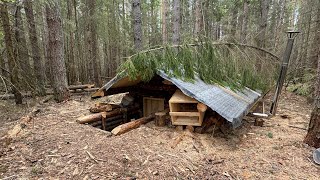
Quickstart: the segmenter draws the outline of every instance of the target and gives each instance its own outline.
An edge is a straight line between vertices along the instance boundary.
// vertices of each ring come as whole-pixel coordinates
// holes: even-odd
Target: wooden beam
[[[200,113],[198,112],[170,112],[170,114],[169,112],[170,116],[177,116],[192,117],[199,117],[200,115]]]

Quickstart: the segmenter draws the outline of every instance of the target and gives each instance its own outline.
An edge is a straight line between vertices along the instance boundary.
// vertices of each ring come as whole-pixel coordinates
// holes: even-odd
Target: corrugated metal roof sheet
[[[158,75],[167,80],[170,81],[180,89],[184,94],[193,98],[206,105],[216,112],[228,121],[232,123],[233,127],[235,128],[241,125],[241,121],[243,117],[247,114],[252,106],[258,101],[261,96],[261,94],[252,90],[248,88],[243,89],[241,92],[239,91],[236,92],[231,90],[226,87],[222,87],[217,85],[207,84],[197,77],[193,82],[187,82],[177,78],[171,77],[162,71],[158,71]],[[118,82],[123,79],[121,75],[118,75],[106,84],[103,88],[107,90],[111,87]]]

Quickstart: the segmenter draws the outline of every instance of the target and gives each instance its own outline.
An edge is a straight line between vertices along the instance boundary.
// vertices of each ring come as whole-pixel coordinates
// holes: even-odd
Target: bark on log
[[[139,106],[132,106],[134,107],[126,108],[119,108],[109,112],[106,112],[106,118],[108,118],[123,114],[123,113],[127,113],[130,114],[130,112],[133,112],[139,109]],[[78,118],[76,121],[77,122],[81,124],[90,123],[98,121],[102,119],[102,113],[95,113],[97,114],[92,114]]]
[[[160,126],[161,127],[166,125],[166,120],[169,110],[170,109],[168,109],[164,110],[165,111],[155,113],[155,124],[156,126]]]
[[[102,113],[98,113],[96,114],[92,114],[78,118],[76,121],[77,122],[81,124],[89,123],[94,122],[101,120],[102,116]]]
[[[123,124],[119,126],[118,126],[111,131],[114,135],[120,135],[125,133],[133,129],[137,128],[143,124],[145,124],[153,120],[155,116],[155,115],[151,114],[153,115],[150,115],[146,117],[141,118],[134,121],[129,122],[125,124]]]
[[[94,107],[92,107],[88,110],[92,113],[107,112],[112,111],[113,108],[112,105],[108,104],[104,105],[97,105]]]
[[[94,88],[95,85],[93,84],[85,84],[83,85],[71,85],[67,88],[70,90],[83,89],[89,89]]]
[[[102,118],[101,123],[102,121],[102,127],[104,131],[106,128],[106,118],[107,112],[102,112],[101,114]],[[112,108],[111,109],[112,111]]]
[[[112,121],[107,122],[105,123],[105,127],[106,129],[112,126],[117,125],[117,126],[123,123],[124,120],[121,118],[120,119],[116,119]],[[95,122],[89,124],[94,127],[98,126],[102,126],[103,127],[102,121],[99,121]]]

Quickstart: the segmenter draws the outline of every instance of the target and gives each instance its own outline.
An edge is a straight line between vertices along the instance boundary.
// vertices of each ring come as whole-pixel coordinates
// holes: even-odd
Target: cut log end
[[[198,103],[197,106],[198,111],[201,112],[205,112],[207,110],[207,106],[201,103]]]

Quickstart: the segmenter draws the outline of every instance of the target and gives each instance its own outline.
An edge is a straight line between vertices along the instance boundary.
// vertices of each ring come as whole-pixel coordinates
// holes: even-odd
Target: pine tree
[[[48,49],[48,58],[50,65],[52,84],[54,92],[54,97],[57,102],[61,102],[68,99],[70,95],[67,86],[68,86],[67,79],[64,55],[63,34],[59,0],[52,0],[46,3],[46,13],[48,28],[49,37],[48,38],[49,42]]]

